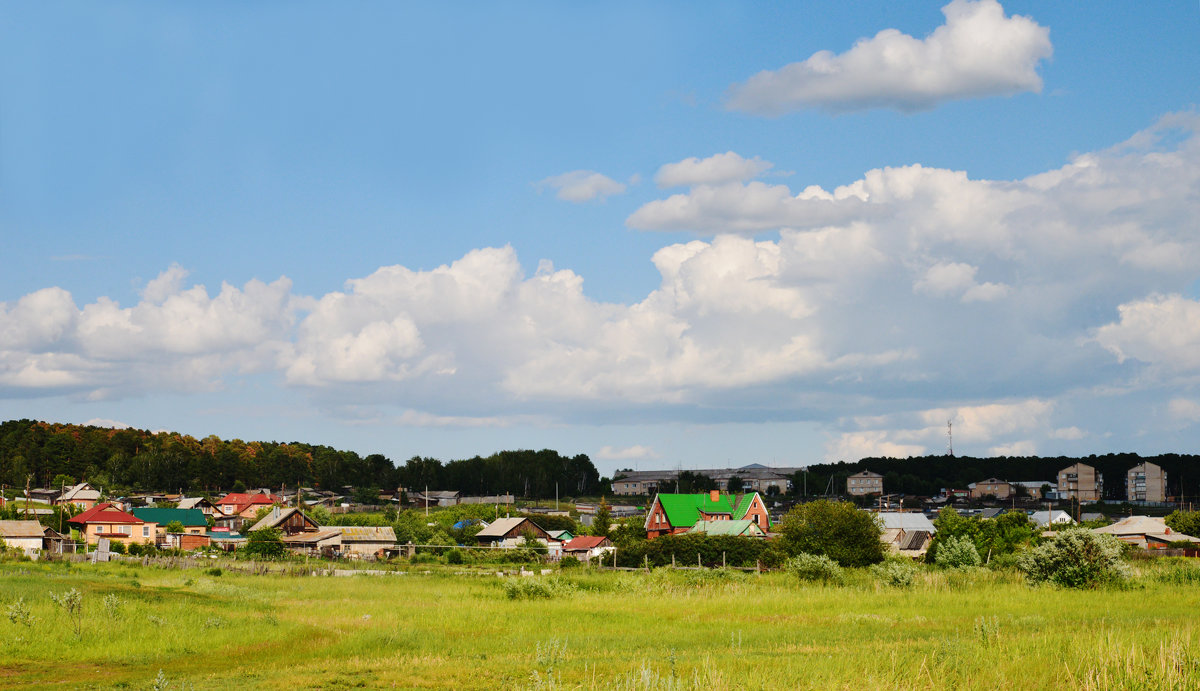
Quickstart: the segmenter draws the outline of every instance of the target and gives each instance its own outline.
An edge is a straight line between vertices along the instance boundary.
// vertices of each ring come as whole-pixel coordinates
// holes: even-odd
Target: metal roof
[[[0,523],[0,538],[24,538],[43,537],[45,534],[45,529],[38,521],[30,520],[2,520]]]
[[[334,526],[327,529],[340,531],[343,542],[386,542],[393,543],[397,541],[393,528],[389,526],[380,527],[368,526]]]

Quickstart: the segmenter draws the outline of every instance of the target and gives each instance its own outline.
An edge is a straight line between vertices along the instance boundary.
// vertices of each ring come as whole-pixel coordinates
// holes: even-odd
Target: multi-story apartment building
[[[1128,501],[1139,501],[1166,502],[1166,489],[1167,475],[1160,466],[1149,462],[1144,462],[1128,470],[1126,481],[1126,493]]]
[[[792,488],[789,476],[804,469],[799,467],[770,467],[755,463],[737,468],[709,469],[695,469],[687,472],[711,478],[720,491],[730,492],[730,480],[735,477],[741,480],[740,492],[758,492],[764,495],[777,493],[785,494]],[[683,470],[657,470],[643,471],[625,470],[616,472],[617,478],[612,482],[613,494],[625,496],[651,496],[659,492],[675,492],[675,480]]]
[[[1076,499],[1080,501],[1097,501],[1101,499],[1103,486],[1103,477],[1092,467],[1081,462],[1059,471],[1057,481],[1057,491],[1059,499]]]
[[[865,469],[864,471],[851,475],[847,479],[847,493],[854,496],[858,496],[883,493],[883,476]]]

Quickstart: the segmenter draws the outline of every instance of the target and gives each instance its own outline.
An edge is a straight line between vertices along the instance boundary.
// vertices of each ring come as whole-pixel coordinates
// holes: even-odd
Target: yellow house
[[[144,521],[107,503],[102,503],[70,519],[69,522],[79,529],[87,544],[97,544],[101,538],[128,544],[138,543],[143,544],[156,542],[157,523]]]

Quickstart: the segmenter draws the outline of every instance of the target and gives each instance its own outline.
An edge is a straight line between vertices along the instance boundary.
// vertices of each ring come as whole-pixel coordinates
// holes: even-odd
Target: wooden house
[[[670,534],[679,534],[691,530],[699,521],[750,520],[765,533],[770,530],[770,519],[761,496],[756,492],[743,495],[739,498],[714,490],[708,493],[692,494],[657,494],[650,508],[644,525],[649,538]]]

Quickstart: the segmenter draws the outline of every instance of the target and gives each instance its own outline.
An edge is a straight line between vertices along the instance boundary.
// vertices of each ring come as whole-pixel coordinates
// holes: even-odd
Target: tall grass
[[[751,574],[729,571],[618,573],[581,569],[534,577],[464,576],[448,572],[345,578],[160,569],[122,565],[0,564],[0,612],[14,612],[0,621],[0,688],[87,687],[151,688],[157,680],[174,688],[345,688],[349,687],[662,689],[823,688],[871,689],[980,687],[1013,689],[1198,688],[1199,628],[1192,613],[1200,588],[1187,563],[1164,562],[1143,567],[1133,590],[1075,591],[1030,587],[1011,571],[917,569],[908,588],[885,585],[865,570],[847,570],[842,585],[804,583],[790,573]],[[79,635],[49,595],[77,590],[83,615]],[[505,583],[557,584],[551,598],[509,598]]]

